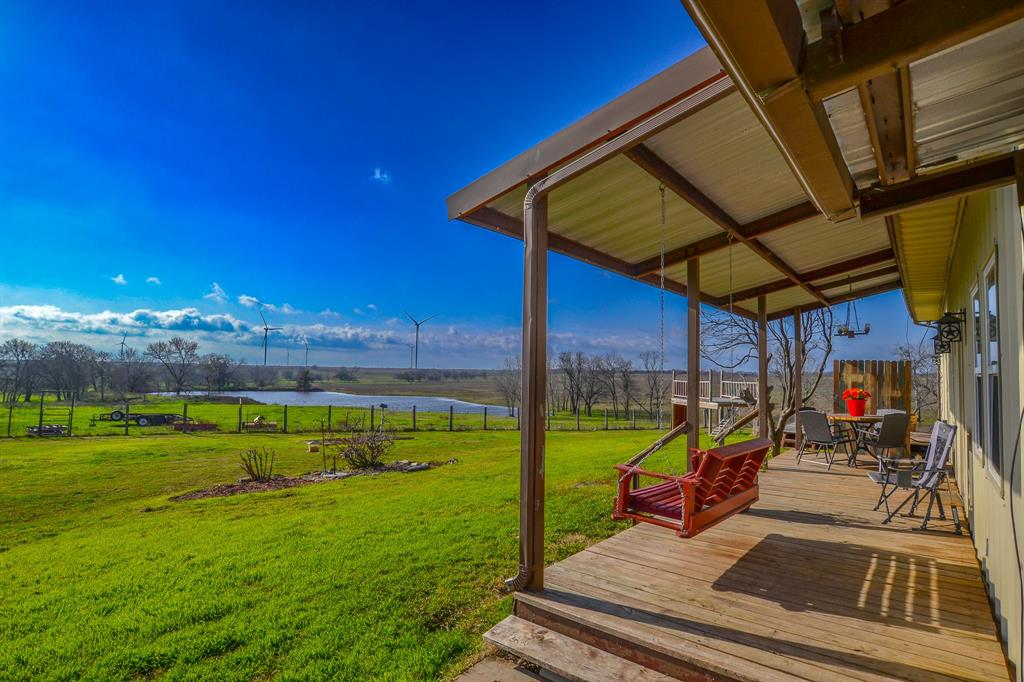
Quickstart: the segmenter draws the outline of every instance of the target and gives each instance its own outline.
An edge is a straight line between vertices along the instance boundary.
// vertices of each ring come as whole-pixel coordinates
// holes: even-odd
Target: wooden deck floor
[[[669,531],[640,524],[546,569],[546,591],[536,594],[518,593],[515,610],[519,617],[672,676],[690,679],[783,680],[1009,680],[1007,669],[969,537],[953,535],[951,522],[936,520],[927,533],[915,529],[921,519],[900,518],[883,527],[882,514],[871,510],[879,491],[860,470],[837,464],[831,471],[805,462],[798,467],[791,452],[773,460],[761,478],[761,500],[751,511],[734,517],[691,540],[680,540]]]

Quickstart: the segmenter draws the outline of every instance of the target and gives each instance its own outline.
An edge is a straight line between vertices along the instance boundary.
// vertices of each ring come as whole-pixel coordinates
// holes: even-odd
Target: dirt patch
[[[219,484],[202,490],[194,491],[172,497],[168,500],[175,502],[229,496],[250,493],[267,492],[361,476],[374,476],[385,473],[408,473],[436,468],[444,465],[458,463],[454,458],[444,462],[439,461],[419,462],[404,460],[369,469],[331,472],[313,472],[294,477],[277,476],[266,481],[240,480],[234,484]]]

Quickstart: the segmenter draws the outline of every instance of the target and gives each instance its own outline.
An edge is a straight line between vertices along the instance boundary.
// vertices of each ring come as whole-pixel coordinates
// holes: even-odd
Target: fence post
[[[128,425],[129,427],[129,401],[126,397],[124,415],[123,417],[124,421],[124,435],[127,436],[129,435]]]
[[[636,428],[636,411],[635,408],[632,412],[632,422],[631,427],[634,431]]]
[[[487,423],[488,409],[485,405],[483,412],[483,430],[487,430],[488,426]]]
[[[609,428],[608,410],[605,407],[604,412],[604,429],[607,431]]]
[[[417,410],[415,404],[412,407],[412,428],[413,432],[417,432]]]
[[[284,425],[283,432],[288,434],[288,405],[284,405]]]
[[[449,432],[453,431],[453,416],[454,414],[453,409],[453,405],[449,405]]]
[[[183,402],[183,416],[182,429],[184,433],[189,433],[188,420],[188,406],[187,402]]]
[[[370,418],[369,427],[371,431],[374,429],[375,415],[375,406],[371,404],[370,409]]]
[[[242,432],[243,418],[243,407],[242,398],[239,398],[238,408],[237,423],[237,431],[239,434]]]
[[[576,429],[578,432],[580,429],[580,413],[578,407],[575,413]]]
[[[546,410],[545,409],[546,417],[546,430],[550,431],[551,429],[551,415],[550,411]]]
[[[73,435],[73,426],[75,405],[76,401],[77,393],[73,393],[71,397],[71,403],[68,424],[68,435]]]
[[[45,391],[39,394],[39,404],[38,427],[38,431],[36,435],[41,437],[43,432],[43,415],[45,395]]]
[[[521,408],[520,410],[516,410],[516,411],[517,427],[516,425],[517,430],[521,430]]]
[[[329,404],[327,407],[327,421],[328,429],[329,431],[332,423],[332,405]]]
[[[10,437],[11,435],[14,404],[16,399],[12,399],[9,405],[9,411],[7,427],[7,436]]]

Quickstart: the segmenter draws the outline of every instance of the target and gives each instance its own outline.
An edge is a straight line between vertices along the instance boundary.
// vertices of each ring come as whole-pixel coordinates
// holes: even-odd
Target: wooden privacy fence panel
[[[879,409],[898,409],[910,412],[912,408],[912,365],[911,361],[895,360],[838,360],[834,361],[833,375],[834,391],[834,412],[846,412],[846,407],[841,395],[845,389],[853,387],[866,389],[873,396],[866,402],[866,412],[870,414],[875,413]]]

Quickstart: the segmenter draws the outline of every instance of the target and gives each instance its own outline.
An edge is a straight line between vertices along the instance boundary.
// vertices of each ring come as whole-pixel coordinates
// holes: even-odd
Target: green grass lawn
[[[309,454],[297,435],[212,435],[0,440],[0,679],[129,679],[165,676],[171,679],[433,679],[454,676],[482,647],[481,633],[507,613],[511,599],[502,591],[502,579],[515,573],[518,499],[518,433],[479,432],[419,433],[395,445],[393,459],[436,460],[458,459],[458,463],[423,472],[362,477],[272,492],[172,503],[169,496],[239,478],[238,451],[261,444],[277,449],[280,473],[295,474],[321,468],[320,454]],[[654,432],[549,433],[547,467],[547,553],[555,561],[625,527],[609,520],[615,476],[610,468],[653,441]],[[675,444],[650,465],[680,471],[684,446]]]

